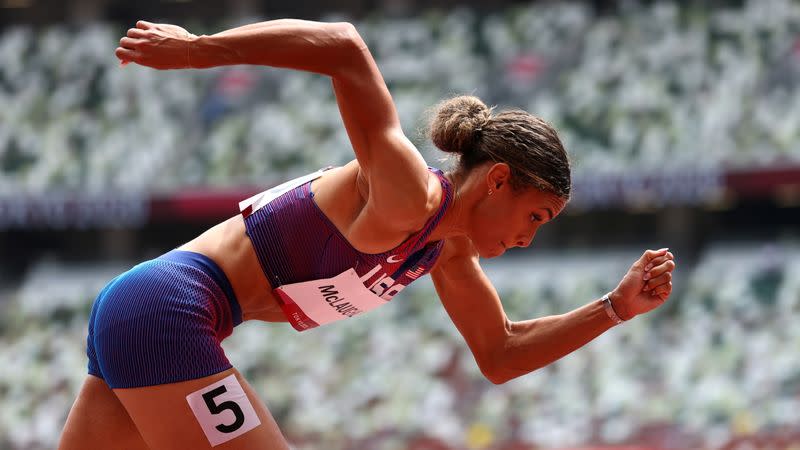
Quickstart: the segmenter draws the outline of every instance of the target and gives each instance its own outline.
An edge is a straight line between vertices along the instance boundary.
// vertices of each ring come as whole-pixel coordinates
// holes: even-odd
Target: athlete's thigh
[[[182,382],[137,388],[115,389],[114,392],[121,401],[132,418],[145,441],[151,448],[162,450],[207,449],[224,450],[255,449],[279,449],[288,450],[288,446],[271,414],[252,388],[234,367],[211,376]]]
[[[92,375],[88,375],[68,416],[59,444],[59,450],[88,450],[99,449],[144,450],[148,448],[122,404],[105,382],[100,378]]]

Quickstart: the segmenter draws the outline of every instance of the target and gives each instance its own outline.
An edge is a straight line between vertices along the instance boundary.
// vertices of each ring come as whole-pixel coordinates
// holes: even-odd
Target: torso
[[[252,319],[273,322],[284,322],[286,318],[270,285],[262,270],[255,251],[246,232],[245,224],[241,215],[236,215],[210,229],[178,249],[202,253],[219,264],[229,279],[242,310],[244,321]],[[370,189],[355,160],[342,167],[331,169],[312,182],[311,187],[316,204],[355,249],[367,253],[378,253],[390,250],[401,243],[417,230],[391,230],[385,221],[370,214],[365,207]],[[424,224],[428,217],[434,214],[443,193],[438,178],[434,176],[429,179],[429,200],[425,212],[421,216],[420,224]]]

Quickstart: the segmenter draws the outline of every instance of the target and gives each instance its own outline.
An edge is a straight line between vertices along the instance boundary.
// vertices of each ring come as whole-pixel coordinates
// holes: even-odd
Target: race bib
[[[186,399],[211,445],[213,447],[235,438],[260,425],[260,420],[236,376],[232,374],[221,380],[188,395]]]
[[[275,289],[281,300],[284,312],[295,329],[301,331],[328,323],[357,315],[375,308],[388,302],[365,287],[355,270],[352,268],[332,278],[288,284],[283,285]]]

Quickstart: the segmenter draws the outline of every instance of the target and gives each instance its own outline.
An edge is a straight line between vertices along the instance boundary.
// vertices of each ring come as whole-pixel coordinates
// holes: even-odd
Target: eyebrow
[[[548,220],[549,221],[553,219],[554,215],[552,209],[548,207],[545,207],[547,208],[543,208],[549,213],[550,216]]]

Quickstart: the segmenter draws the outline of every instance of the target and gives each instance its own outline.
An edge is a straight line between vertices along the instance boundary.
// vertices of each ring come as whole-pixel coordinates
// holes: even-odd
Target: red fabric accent
[[[282,310],[291,325],[298,331],[303,331],[320,326],[308,317],[290,297],[280,289],[276,289],[272,291],[277,295]]]

